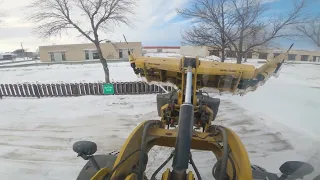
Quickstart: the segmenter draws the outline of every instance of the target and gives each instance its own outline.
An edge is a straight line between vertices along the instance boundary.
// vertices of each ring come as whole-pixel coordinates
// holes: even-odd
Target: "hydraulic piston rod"
[[[191,104],[192,88],[192,68],[190,65],[187,70],[186,88],[185,101],[185,103],[189,104],[189,103]]]
[[[180,180],[184,180],[186,176],[186,170],[188,169],[189,159],[190,158],[185,158],[190,156],[191,143],[192,133],[194,114],[194,108],[192,104],[191,105],[192,83],[192,66],[188,66],[187,71],[186,87],[185,102],[181,105],[180,110],[179,122],[178,127],[178,135],[176,141],[175,151],[172,168],[173,167],[172,175],[172,179]]]

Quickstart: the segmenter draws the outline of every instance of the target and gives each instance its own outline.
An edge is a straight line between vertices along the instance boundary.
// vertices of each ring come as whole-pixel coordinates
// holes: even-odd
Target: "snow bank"
[[[0,84],[11,83],[60,83],[64,82],[69,83],[75,82],[79,83],[92,82],[104,82],[104,72],[102,68],[101,64],[87,64],[83,65],[79,64],[80,65],[54,65],[44,66],[30,67],[16,68],[0,69]],[[110,72],[110,80],[113,82],[118,81],[116,82],[135,81],[141,81],[134,73],[130,66],[129,62],[123,62],[121,63],[109,63],[108,65]]]
[[[204,60],[213,61],[221,61],[221,58],[213,55],[209,56],[203,58],[200,58],[200,60]]]

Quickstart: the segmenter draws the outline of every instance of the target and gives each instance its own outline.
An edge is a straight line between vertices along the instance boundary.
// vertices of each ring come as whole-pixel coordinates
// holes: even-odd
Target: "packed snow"
[[[151,119],[158,119],[156,109],[156,100],[155,95],[135,95],[133,96],[88,96],[84,97],[31,99],[25,98],[5,98],[0,101],[0,147],[0,158],[1,162],[0,179],[17,179],[23,177],[23,179],[75,179],[85,162],[72,151],[72,144],[76,141],[85,139],[95,141],[98,145],[98,154],[118,150],[135,126],[144,120]],[[284,162],[290,160],[297,160],[306,161],[315,166],[315,172],[304,179],[311,179],[320,173],[320,130],[318,132],[320,112],[320,101],[319,97],[320,89],[320,66],[312,64],[285,64],[278,78],[273,77],[254,92],[250,92],[244,96],[219,96],[222,100],[217,118],[214,123],[230,127],[240,136],[247,149],[252,163],[262,166],[272,172],[279,173],[278,167]],[[89,64],[85,65],[53,65],[42,67],[33,67],[0,69],[0,84],[11,83],[39,82],[43,83],[62,82],[96,82],[103,81],[103,71],[100,64]],[[109,63],[111,81],[141,81],[133,72],[129,63]],[[211,170],[215,160],[210,153],[193,151],[193,156],[197,166],[205,179],[211,179]],[[162,148],[156,147],[151,152],[148,172],[149,176],[160,164],[155,163],[164,161],[171,152],[171,148]],[[259,60],[251,60],[247,63],[260,65]],[[152,56],[166,57],[163,53]],[[154,158],[160,158],[156,162]]]
[[[79,140],[88,140],[95,141],[98,146],[98,154],[119,150],[125,139],[138,124],[147,119],[158,119],[156,109],[156,100],[155,95],[138,95],[134,96],[91,96],[72,98],[46,98],[40,99],[10,98],[0,101],[1,126],[0,131],[0,156],[1,162],[0,179],[17,179],[21,177],[25,179],[75,179],[85,162],[82,158],[76,156],[72,149],[72,144]],[[278,167],[287,160],[302,160],[311,162],[315,167],[319,167],[319,158],[316,153],[319,153],[319,145],[303,137],[300,133],[296,133],[274,122],[271,126],[264,124],[272,122],[272,120],[257,116],[229,100],[222,100],[218,115],[215,123],[230,127],[240,136],[248,151],[252,163],[261,165],[270,171],[278,173]],[[196,163],[205,180],[211,179],[211,170],[215,161],[211,153],[205,153],[193,150],[193,156]],[[149,156],[149,168],[147,172],[149,176],[168,156],[172,149],[155,147]],[[296,134],[295,141],[291,141],[287,134]],[[313,177],[320,172],[316,170]]]
[[[59,83],[63,82],[68,83],[75,82],[79,83],[90,82],[104,82],[104,72],[100,63],[97,64],[92,64],[60,65],[56,65],[40,66],[32,67],[10,68],[0,69],[0,84],[11,83]],[[109,63],[110,77],[111,82],[137,81],[141,80],[134,73],[130,66],[129,62],[124,62],[120,63]]]
[[[16,58],[12,60],[0,60],[0,66],[1,64],[12,63],[17,63],[26,61],[31,60],[33,59],[31,58],[25,57],[27,58]]]
[[[320,133],[318,128],[320,125],[319,119],[320,115],[320,97],[319,99],[320,91],[320,66],[316,65],[304,64],[295,65],[285,65],[281,71],[280,75],[277,79],[273,77],[262,86],[258,88],[255,92],[250,92],[243,97],[235,96],[229,96],[228,98],[239,104],[247,109],[249,109],[259,115],[265,117],[269,117],[289,126],[297,131],[302,132],[316,139],[320,139]]]

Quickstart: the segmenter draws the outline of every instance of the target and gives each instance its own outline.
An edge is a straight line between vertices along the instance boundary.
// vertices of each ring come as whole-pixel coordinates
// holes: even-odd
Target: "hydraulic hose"
[[[145,153],[146,145],[146,141],[147,135],[149,128],[153,126],[159,124],[160,126],[161,122],[162,121],[154,120],[150,120],[152,121],[147,121],[145,124],[142,135],[140,151],[139,160],[138,176],[138,180],[142,180],[143,179],[143,175],[144,167],[143,167],[145,163],[144,162]]]
[[[151,180],[156,180],[156,176],[165,165],[172,159],[174,155],[174,151],[173,151],[163,164],[152,174]]]
[[[223,155],[221,165],[221,169],[219,177],[219,180],[223,180],[225,179],[227,164],[229,154],[228,151],[228,137],[226,132],[224,128],[220,126],[215,127],[222,133],[223,143]]]

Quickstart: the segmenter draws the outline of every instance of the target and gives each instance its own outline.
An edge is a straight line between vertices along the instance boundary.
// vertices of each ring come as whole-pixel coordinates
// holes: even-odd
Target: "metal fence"
[[[64,83],[60,84],[0,84],[0,98],[5,97],[35,97],[39,98],[44,97],[57,97],[74,96],[97,95],[106,95],[103,88],[105,84],[101,83]],[[163,93],[164,91],[162,88],[156,85],[150,85],[144,82],[123,82],[119,83],[112,83],[114,90],[114,95],[137,94],[144,94]],[[172,91],[173,88],[170,86],[164,86],[163,88],[168,91]]]

